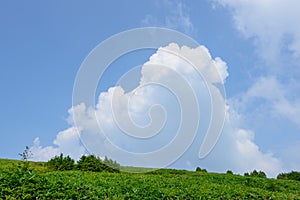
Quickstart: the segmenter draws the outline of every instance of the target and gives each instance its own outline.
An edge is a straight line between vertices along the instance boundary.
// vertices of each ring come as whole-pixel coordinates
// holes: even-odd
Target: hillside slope
[[[126,173],[110,173],[104,172],[100,173],[92,172],[73,171],[55,172],[47,171],[43,163],[31,163],[31,167],[45,172],[33,172],[17,170],[16,166],[18,161],[4,160],[0,160],[0,198],[6,199],[10,198],[15,199],[75,199],[172,199],[246,199],[250,198],[259,199],[300,199],[300,182],[296,181],[279,180],[271,179],[246,177],[235,175],[222,174],[198,172],[190,172],[182,170],[160,170],[149,173],[132,174]],[[9,169],[8,165],[13,167]]]

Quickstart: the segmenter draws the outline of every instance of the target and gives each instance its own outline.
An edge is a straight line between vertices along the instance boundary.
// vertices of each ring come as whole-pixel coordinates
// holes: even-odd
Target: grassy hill
[[[238,175],[223,174],[199,172],[191,172],[183,170],[177,170],[163,169],[147,173],[140,173],[136,174],[126,173],[91,172],[73,171],[65,171],[61,172],[49,170],[44,163],[40,162],[36,163],[30,163],[30,167],[34,172],[18,170],[21,161],[0,159],[0,199],[300,199],[300,181],[281,180],[261,178],[245,177]],[[132,167],[127,167],[129,172]]]

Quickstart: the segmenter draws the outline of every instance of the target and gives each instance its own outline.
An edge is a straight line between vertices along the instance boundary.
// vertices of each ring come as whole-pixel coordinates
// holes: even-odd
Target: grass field
[[[21,161],[17,161],[0,159],[0,198],[3,199],[300,199],[300,181],[281,180],[261,178],[245,177],[238,175],[221,174],[200,172],[192,172],[181,170],[174,170],[164,169],[146,173],[119,173],[97,172],[67,171],[61,172],[48,170],[44,163],[30,163],[30,168],[34,169],[34,172],[26,171],[21,171],[17,168]],[[127,167],[130,172],[131,167]]]

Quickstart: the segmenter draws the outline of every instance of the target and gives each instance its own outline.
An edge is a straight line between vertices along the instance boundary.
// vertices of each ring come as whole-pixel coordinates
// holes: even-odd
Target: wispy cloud
[[[180,1],[170,1],[166,0],[164,1],[160,1],[156,3],[156,8],[162,13],[158,16],[150,15],[150,14],[145,16],[145,17],[141,22],[143,26],[156,26],[169,28],[184,32],[184,33],[188,34],[192,34],[195,32],[195,28],[192,22],[188,13],[189,9],[187,5]]]
[[[300,130],[300,97],[299,93],[300,87],[300,29],[296,22],[300,17],[299,7],[300,9],[300,1],[288,0],[284,1],[276,0],[272,1],[268,0],[263,1],[257,0],[248,1],[228,0],[214,0],[215,5],[220,5],[226,7],[232,15],[235,27],[245,39],[252,42],[257,56],[255,75],[252,85],[242,93],[232,98],[231,100],[236,109],[246,118],[245,122],[248,126],[262,124],[258,131],[257,129],[257,134],[265,135],[266,133],[270,137],[275,137],[264,127],[276,127],[275,121],[281,124],[279,125],[287,130],[294,125],[294,130],[292,134],[297,134]],[[287,151],[281,158],[285,160],[286,167],[290,169],[291,163],[300,163],[297,156],[287,158]],[[293,155],[296,148],[291,148],[293,145],[291,140],[290,143],[286,144],[285,149],[289,149]],[[281,141],[276,139],[272,142],[280,145]],[[293,169],[299,171],[299,167]],[[264,123],[259,122],[263,119]]]

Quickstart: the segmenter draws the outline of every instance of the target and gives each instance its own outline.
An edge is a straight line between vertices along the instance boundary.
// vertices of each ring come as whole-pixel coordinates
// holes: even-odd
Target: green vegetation
[[[196,170],[196,172],[207,172],[207,170],[206,169],[202,169],[199,167],[197,167]]]
[[[297,172],[293,171],[289,173],[282,173],[277,176],[277,179],[282,179],[291,180],[295,180],[300,181],[300,172]]]
[[[245,173],[244,176],[256,177],[261,178],[266,178],[266,174],[262,171],[257,172],[255,169],[254,171],[249,174],[250,173]]]
[[[103,172],[101,171],[115,172],[119,172],[119,168],[117,168],[120,165],[117,165],[116,163],[116,168],[111,168],[113,167],[107,165],[99,158],[93,155],[91,155],[87,156],[83,155],[78,162],[76,166],[76,168],[82,171]]]
[[[47,165],[50,169],[63,171],[66,170],[72,170],[74,169],[74,165],[75,161],[69,156],[64,157],[62,153],[61,152],[60,156],[56,156],[48,161],[47,164]]]
[[[300,199],[300,182],[291,180],[281,180],[253,177],[246,177],[238,175],[228,174],[220,174],[200,171],[194,172],[184,170],[162,169],[146,173],[137,173],[133,174],[121,172],[122,173],[97,172],[73,170],[63,171],[51,171],[46,163],[39,163],[29,162],[29,170],[25,171],[17,167],[21,161],[3,160],[0,159],[0,199],[250,199]]]
[[[28,146],[27,145],[25,149],[22,153],[18,153],[20,154],[18,155],[22,157],[22,166],[18,166],[23,168],[21,169],[26,171],[29,170],[29,160],[28,160],[32,155],[32,154]]]
[[[61,152],[60,156],[56,156],[48,161],[46,165],[50,168],[49,169],[58,171],[75,170],[87,171],[96,172],[100,172],[104,171],[111,172],[119,172],[120,165],[117,162],[107,158],[106,156],[104,160],[103,160],[93,155],[89,155],[87,156],[83,155],[77,163],[75,165],[75,161],[69,156],[64,157],[62,153]]]

